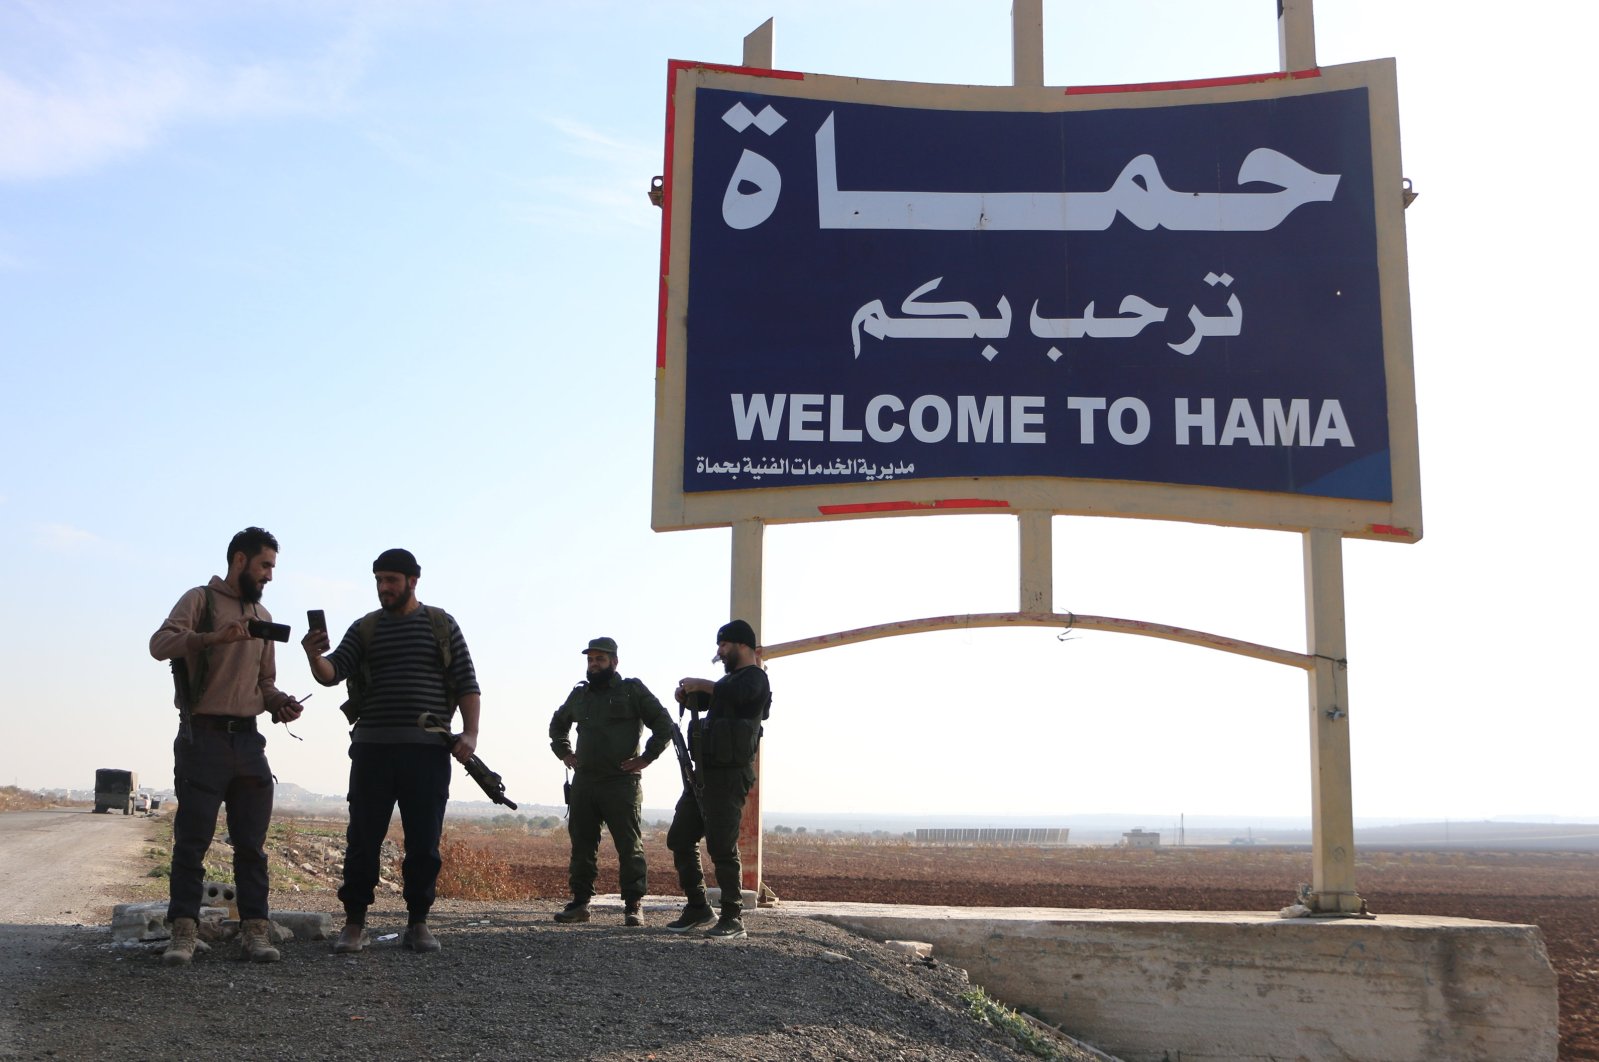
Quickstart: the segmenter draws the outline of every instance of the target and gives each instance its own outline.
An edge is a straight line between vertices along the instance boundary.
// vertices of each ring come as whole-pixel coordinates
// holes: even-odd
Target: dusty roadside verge
[[[359,956],[334,956],[323,941],[287,943],[282,963],[259,966],[236,961],[224,945],[186,970],[162,968],[154,948],[113,946],[106,931],[60,927],[8,937],[35,965],[28,976],[7,986],[14,1038],[0,1042],[0,1058],[144,1057],[377,1060],[397,1057],[451,1059],[653,1059],[669,1062],[727,1059],[953,1060],[1030,1058],[1008,1034],[971,1020],[964,972],[942,964],[912,960],[831,926],[804,919],[751,917],[748,940],[719,942],[660,929],[676,909],[650,909],[645,929],[624,929],[617,911],[598,911],[590,924],[564,928],[550,921],[556,903],[505,905],[449,902],[436,909],[434,922],[445,950],[418,957],[381,938]],[[373,930],[379,938],[404,926],[402,910],[374,911]]]
[[[25,812],[0,815],[0,849],[28,854],[0,926],[0,1059],[124,1058],[389,1060],[395,1058],[472,1059],[652,1059],[671,1062],[730,1059],[1007,1060],[1033,1057],[1010,1032],[974,1021],[966,973],[935,961],[918,961],[824,923],[749,913],[747,940],[721,941],[664,931],[681,902],[666,898],[646,906],[646,927],[622,927],[619,904],[596,903],[593,922],[560,927],[551,920],[558,901],[488,902],[441,900],[432,919],[445,950],[420,957],[397,946],[405,915],[397,898],[387,897],[371,912],[372,945],[358,956],[335,956],[324,941],[289,941],[278,964],[238,962],[231,945],[219,945],[189,968],[163,968],[158,944],[114,944],[107,924],[112,903],[164,896],[165,878],[149,876],[164,856],[160,821],[85,816],[24,818]],[[337,914],[337,900],[323,888],[275,893],[282,906]],[[1069,1043],[1055,1057],[1073,1058]]]

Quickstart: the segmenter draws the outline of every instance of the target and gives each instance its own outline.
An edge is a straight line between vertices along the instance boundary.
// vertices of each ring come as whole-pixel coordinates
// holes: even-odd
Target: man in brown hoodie
[[[244,955],[253,961],[273,962],[281,956],[271,944],[268,919],[268,870],[264,844],[273,804],[272,774],[255,717],[265,712],[281,723],[297,719],[303,710],[293,697],[275,688],[274,642],[250,635],[250,620],[271,621],[270,614],[259,603],[263,588],[272,579],[278,551],[277,539],[260,527],[249,527],[234,536],[227,548],[227,575],[185,592],[150,641],[150,654],[158,660],[185,660],[190,728],[174,742],[174,786],[178,806],[174,819],[168,919],[173,938],[162,959],[166,965],[186,965],[193,959],[204,874],[204,858],[213,837],[220,806],[226,803]]]

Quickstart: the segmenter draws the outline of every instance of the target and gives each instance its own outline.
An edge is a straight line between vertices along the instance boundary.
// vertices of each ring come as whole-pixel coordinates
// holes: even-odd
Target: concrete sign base
[[[1375,919],[1283,918],[1271,913],[1070,910],[1034,908],[956,908],[784,901],[769,913],[821,918],[875,939],[929,941],[938,960],[965,968],[973,981],[1010,1006],[1024,1008],[1127,1062],[1294,1059],[1448,1062],[1557,1058],[1557,982],[1538,927],[1434,916],[1383,915]]]

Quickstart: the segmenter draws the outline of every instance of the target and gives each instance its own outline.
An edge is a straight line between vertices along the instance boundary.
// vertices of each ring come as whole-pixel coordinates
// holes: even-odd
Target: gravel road
[[[150,843],[150,820],[142,816],[96,815],[84,807],[0,813],[0,925],[68,924],[104,920],[113,904],[125,901],[129,871]]]
[[[593,922],[565,928],[549,920],[559,902],[496,904],[443,901],[432,918],[445,950],[418,957],[381,938],[358,956],[334,956],[325,942],[290,941],[279,964],[239,963],[224,944],[188,968],[166,969],[152,945],[112,945],[103,910],[90,926],[73,926],[73,914],[56,915],[54,925],[23,924],[13,917],[0,933],[0,1059],[122,1058],[391,1060],[395,1058],[474,1059],[650,1059],[672,1062],[730,1059],[950,1060],[1031,1058],[1011,1036],[967,1017],[965,972],[938,962],[920,962],[815,920],[750,912],[748,940],[723,942],[665,932],[676,905],[647,905],[644,929],[622,928],[619,905],[597,905]],[[141,831],[79,815],[66,827],[5,822],[0,829],[0,866],[13,867],[18,845],[54,844],[53,880],[78,879],[100,860],[119,857],[122,883],[143,870]],[[375,907],[369,925],[377,938],[403,929],[403,906]],[[11,894],[7,902],[37,922],[51,902]],[[65,847],[29,835],[64,830],[77,836]],[[297,897],[295,906],[331,910],[328,897]],[[77,897],[55,909],[80,909]]]

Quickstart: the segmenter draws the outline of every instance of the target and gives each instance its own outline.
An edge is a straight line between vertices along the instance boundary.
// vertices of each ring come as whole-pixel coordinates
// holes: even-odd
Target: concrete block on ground
[[[238,919],[237,896],[235,886],[231,884],[207,880],[202,883],[202,905],[226,910],[228,917]]]
[[[229,917],[229,910],[218,907],[201,907],[197,930],[198,938],[202,941],[219,942],[229,940],[238,934],[238,921]]]
[[[758,905],[758,896],[754,890],[743,889],[740,894],[742,908],[746,912],[756,909]],[[711,887],[707,889],[708,904],[714,908],[720,906],[722,890],[717,887]]]
[[[1023,1007],[1126,1062],[1264,1062],[1268,1059],[1409,1062],[1490,1062],[1557,1059],[1557,982],[1537,926],[1418,915],[1382,915],[1375,919],[1283,919],[1275,912],[1190,912],[932,907],[788,901],[773,913],[823,918],[877,940],[923,940],[933,943],[941,960],[967,970],[972,981],[1011,1007]]]
[[[170,933],[165,923],[167,901],[117,904],[113,909],[111,924],[114,942],[169,940]]]
[[[299,939],[316,941],[331,939],[335,934],[332,915],[321,912],[295,911],[272,911],[270,917],[275,926],[290,933],[289,939]]]
[[[899,940],[884,940],[883,945],[890,950],[900,953],[908,959],[923,959],[931,957],[933,950],[933,944],[921,941]]]

